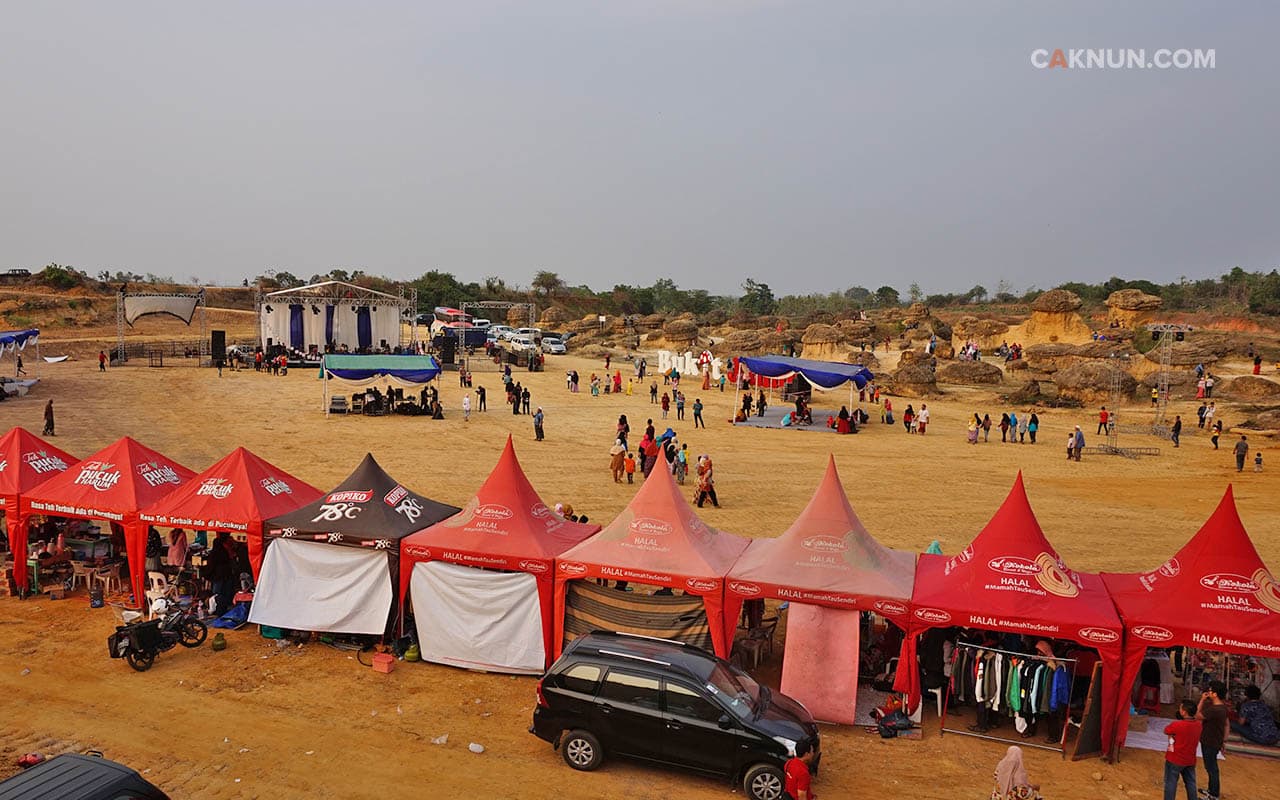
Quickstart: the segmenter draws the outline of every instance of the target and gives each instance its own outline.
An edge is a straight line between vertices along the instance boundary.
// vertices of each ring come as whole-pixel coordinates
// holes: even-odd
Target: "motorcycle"
[[[207,639],[208,629],[189,606],[171,605],[163,600],[158,600],[154,609],[160,616],[152,620],[117,626],[115,633],[107,638],[110,658],[124,658],[132,669],[141,672],[148,670],[159,653],[171,649],[177,644],[191,649],[199,646]]]

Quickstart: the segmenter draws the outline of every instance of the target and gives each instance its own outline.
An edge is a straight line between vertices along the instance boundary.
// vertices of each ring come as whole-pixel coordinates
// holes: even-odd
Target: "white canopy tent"
[[[259,295],[257,304],[260,344],[282,345],[304,352],[312,350],[324,352],[328,344],[338,351],[345,345],[350,352],[390,349],[417,341],[416,310],[416,289],[404,294],[394,295],[339,281],[327,281]],[[404,341],[402,323],[410,324],[408,342]]]

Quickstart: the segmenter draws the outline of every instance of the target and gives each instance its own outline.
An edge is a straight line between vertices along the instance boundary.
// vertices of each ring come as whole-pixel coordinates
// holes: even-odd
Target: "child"
[[[1263,467],[1263,456],[1260,450],[1255,453],[1254,466],[1254,472],[1261,472]]]
[[[681,448],[676,457],[675,470],[675,476],[680,485],[684,485],[687,474],[688,467],[687,460],[687,444],[681,444]]]
[[[624,462],[624,468],[626,475],[628,484],[634,484],[634,475],[636,468],[636,462],[632,453],[628,452],[625,457]]]

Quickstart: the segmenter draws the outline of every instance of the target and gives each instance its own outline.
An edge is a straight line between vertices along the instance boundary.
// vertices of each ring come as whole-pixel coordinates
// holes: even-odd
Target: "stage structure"
[[[1167,323],[1147,324],[1146,329],[1158,338],[1160,369],[1157,375],[1157,402],[1155,415],[1151,430],[1152,435],[1167,439],[1171,438],[1170,423],[1167,419],[1167,412],[1172,365],[1173,346],[1175,341],[1184,341],[1186,333],[1193,331],[1193,326]]]
[[[327,344],[339,351],[344,344],[351,353],[415,346],[418,340],[418,328],[416,320],[417,290],[411,288],[407,294],[402,286],[395,295],[339,281],[326,281],[319,283],[257,295],[256,302],[260,346],[283,345],[300,352],[325,352]]]
[[[1110,380],[1108,402],[1110,412],[1109,423],[1106,429],[1106,443],[1099,445],[1085,448],[1086,452],[1105,455],[1117,455],[1132,459],[1136,459],[1144,455],[1160,455],[1160,447],[1120,447],[1118,437],[1122,425],[1117,420],[1118,410],[1127,399],[1124,390],[1124,379],[1127,373],[1129,358],[1127,353],[1112,352],[1109,356],[1110,362]],[[1133,432],[1133,426],[1126,426],[1129,432]],[[1138,432],[1147,433],[1145,428]]]
[[[126,326],[133,327],[137,320],[146,316],[168,314],[190,326],[198,309],[200,320],[199,352],[202,358],[211,352],[207,326],[205,291],[202,289],[194,293],[129,293],[125,284],[117,294],[117,361],[122,364],[127,360],[125,337]]]

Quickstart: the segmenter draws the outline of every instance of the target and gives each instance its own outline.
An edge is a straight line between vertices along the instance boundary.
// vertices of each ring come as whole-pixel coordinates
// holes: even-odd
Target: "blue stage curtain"
[[[290,323],[289,327],[290,335],[290,346],[296,350],[303,350],[304,346],[303,316],[304,306],[300,304],[292,304],[290,307]]]
[[[372,344],[371,311],[368,306],[357,307],[357,324],[358,344],[359,348],[363,349],[370,348]]]

